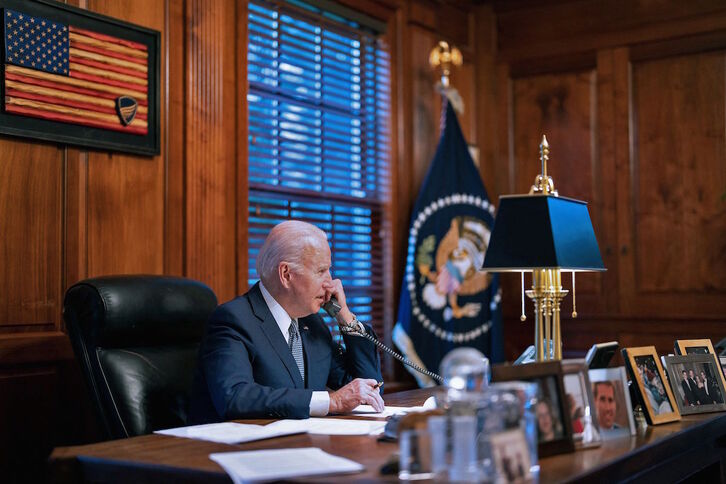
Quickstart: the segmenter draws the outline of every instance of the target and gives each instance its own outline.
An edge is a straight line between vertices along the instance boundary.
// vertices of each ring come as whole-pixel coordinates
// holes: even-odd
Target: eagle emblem
[[[486,224],[477,218],[468,216],[457,216],[452,219],[449,229],[436,248],[436,238],[433,234],[423,239],[416,252],[416,267],[420,275],[420,285],[423,286],[422,297],[425,304],[434,310],[443,310],[444,320],[478,317],[481,311],[481,304],[473,302],[460,304],[459,298],[476,294],[487,289],[493,277],[486,272],[479,271],[489,242],[490,232]],[[431,256],[436,249],[435,259]]]

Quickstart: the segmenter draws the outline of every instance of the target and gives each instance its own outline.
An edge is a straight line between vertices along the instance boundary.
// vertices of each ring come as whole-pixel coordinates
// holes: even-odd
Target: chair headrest
[[[199,341],[209,317],[217,305],[217,299],[213,291],[203,283],[179,277],[147,275],[125,275],[100,277],[81,281],[67,290],[64,302],[64,318],[68,321],[73,318],[86,338],[93,346],[105,347],[146,346]]]

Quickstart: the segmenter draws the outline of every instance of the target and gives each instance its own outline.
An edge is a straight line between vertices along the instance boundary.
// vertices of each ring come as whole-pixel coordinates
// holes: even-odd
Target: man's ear
[[[289,264],[283,261],[279,263],[278,268],[278,274],[281,286],[289,290],[291,284],[292,272]]]

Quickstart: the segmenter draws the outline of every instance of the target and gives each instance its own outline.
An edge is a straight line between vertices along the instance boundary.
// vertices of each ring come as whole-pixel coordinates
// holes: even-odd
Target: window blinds
[[[256,255],[269,230],[280,221],[293,218],[313,223],[328,233],[332,252],[333,276],[342,280],[350,307],[360,320],[371,323],[382,335],[384,257],[383,208],[389,188],[388,171],[389,143],[389,62],[387,50],[375,34],[350,21],[302,2],[263,1],[255,0],[249,3],[248,25],[249,203],[249,284],[258,279],[255,268]],[[330,322],[335,335],[338,329]]]

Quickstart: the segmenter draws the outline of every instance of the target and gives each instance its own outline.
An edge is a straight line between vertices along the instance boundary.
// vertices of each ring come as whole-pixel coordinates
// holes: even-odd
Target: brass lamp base
[[[527,296],[534,301],[535,309],[535,345],[535,361],[562,360],[562,352],[560,306],[562,299],[570,292],[563,289],[561,283],[561,271],[557,269],[534,269],[533,274],[532,290],[526,291]]]

